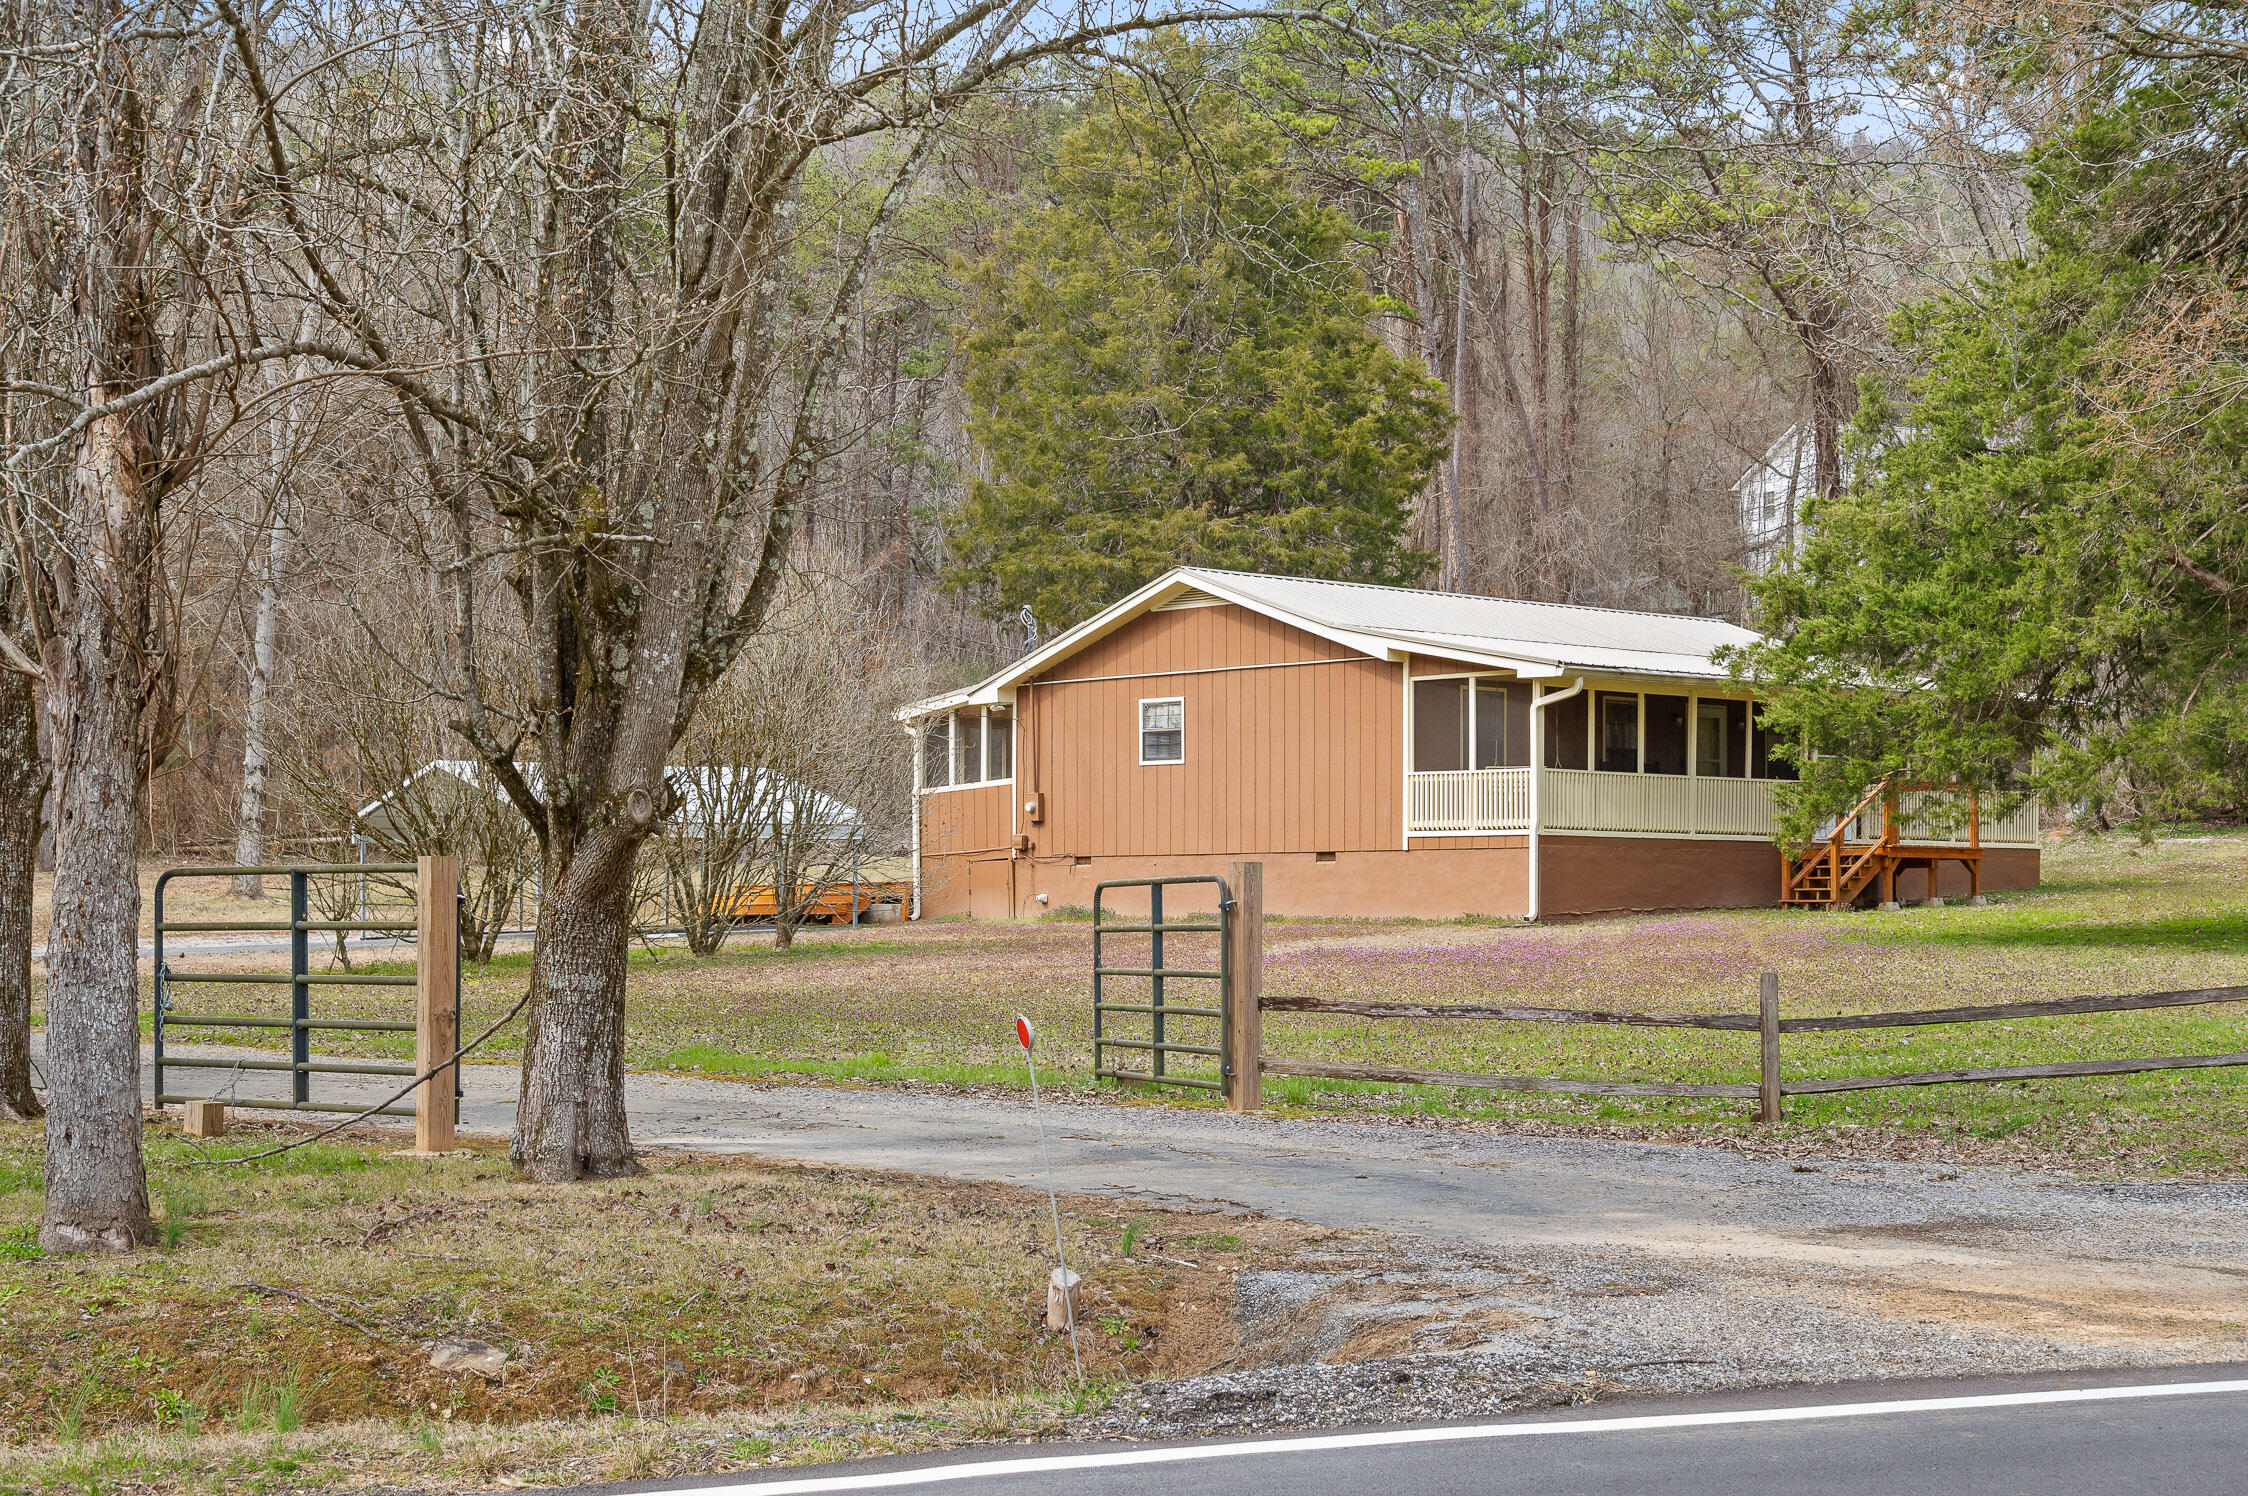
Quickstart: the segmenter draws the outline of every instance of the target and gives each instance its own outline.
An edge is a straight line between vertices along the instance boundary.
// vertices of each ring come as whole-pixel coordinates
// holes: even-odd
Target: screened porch
[[[1409,838],[1541,832],[1593,835],[1770,840],[1774,834],[1773,785],[1797,777],[1776,747],[1756,702],[1744,696],[1642,690],[1624,685],[1546,686],[1497,674],[1413,676],[1407,725],[1406,830]],[[1946,823],[1934,796],[1924,796],[1911,807],[1915,841],[1942,844],[1974,840],[1977,829]],[[1986,845],[2036,845],[2035,807],[2000,818],[1982,816],[1978,839]],[[1531,765],[1533,737],[1543,738],[1537,766]]]

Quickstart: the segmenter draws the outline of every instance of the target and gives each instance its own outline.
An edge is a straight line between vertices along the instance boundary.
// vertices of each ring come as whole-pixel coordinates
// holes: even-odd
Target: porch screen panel
[[[951,715],[947,714],[930,719],[926,725],[924,735],[924,783],[926,787],[941,788],[951,785]]]
[[[980,711],[961,711],[954,721],[956,783],[965,785],[980,782],[984,777],[982,770],[982,715]]]
[[[1747,716],[1746,702],[1704,698],[1698,704],[1695,739],[1696,773],[1701,778],[1744,778],[1748,772],[1745,736]]]
[[[989,715],[986,742],[986,778],[993,780],[1006,780],[1013,776],[1013,714],[994,709]]]
[[[1414,687],[1414,771],[1419,772],[1457,771],[1467,767],[1468,683],[1464,678],[1417,681]]]
[[[1506,718],[1506,766],[1527,767],[1531,764],[1531,687],[1521,683],[1508,683],[1505,688]]]
[[[1586,754],[1589,703],[1587,696],[1581,693],[1545,709],[1542,714],[1545,719],[1544,761],[1547,768],[1582,770],[1587,769]]]
[[[1502,767],[1507,764],[1507,694],[1502,682],[1489,678],[1477,678],[1474,682],[1473,744],[1474,755],[1471,767],[1478,769]]]
[[[1799,777],[1796,767],[1785,758],[1784,745],[1765,723],[1765,712],[1760,703],[1755,709],[1752,734],[1751,771],[1755,778],[1792,781]]]
[[[1645,736],[1646,761],[1643,771],[1652,774],[1683,775],[1687,772],[1688,712],[1689,700],[1686,696],[1649,694],[1644,699],[1647,718]]]
[[[1638,733],[1639,717],[1639,697],[1635,694],[1602,692],[1596,698],[1596,771],[1632,773],[1639,771]]]

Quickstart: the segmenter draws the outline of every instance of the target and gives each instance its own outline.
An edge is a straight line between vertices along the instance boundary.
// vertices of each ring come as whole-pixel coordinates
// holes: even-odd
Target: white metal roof
[[[971,687],[910,704],[897,714],[908,721],[958,706],[1011,701],[1015,687],[1143,613],[1198,593],[1245,607],[1375,658],[1398,660],[1409,654],[1436,655],[1514,671],[1529,679],[1587,674],[1670,679],[1722,679],[1729,671],[1711,658],[1719,648],[1753,643],[1757,634],[1722,620],[1239,572],[1178,568]]]
[[[729,814],[743,799],[756,798],[778,807],[781,824],[793,824],[799,811],[816,817],[817,824],[836,827],[855,826],[863,819],[858,810],[832,797],[771,774],[768,770],[726,766],[670,766],[665,771],[681,798],[671,824],[698,835],[711,818]],[[392,802],[425,776],[448,775],[471,787],[485,787],[485,771],[479,760],[435,758],[358,812],[357,823],[375,834],[396,834],[398,828]],[[540,791],[540,764],[528,763],[518,766],[532,792]]]

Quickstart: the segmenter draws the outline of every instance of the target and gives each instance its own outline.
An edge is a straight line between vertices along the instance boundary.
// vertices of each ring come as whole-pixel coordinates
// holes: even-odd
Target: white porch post
[[[1526,897],[1525,920],[1534,922],[1538,917],[1539,909],[1540,850],[1542,822],[1542,783],[1544,776],[1542,733],[1538,730],[1543,724],[1543,719],[1534,708],[1532,736],[1534,740],[1530,777],[1527,852]],[[1534,696],[1533,708],[1538,704]]]
[[[1699,834],[1698,770],[1699,694],[1690,691],[1686,716],[1686,763],[1688,780],[1688,835]]]
[[[924,805],[925,754],[923,738],[923,721],[917,720],[908,726],[912,756],[912,793],[910,861],[911,865],[910,920],[919,921],[923,912],[922,824]]]
[[[1552,705],[1585,692],[1585,680],[1580,676],[1569,689],[1549,695],[1541,693],[1543,687],[1534,685],[1531,706],[1531,759],[1526,904],[1525,921],[1536,921],[1541,913],[1541,851],[1543,812],[1542,786],[1545,775],[1545,727],[1544,710]],[[1588,705],[1588,721],[1592,715]]]
[[[1414,756],[1414,731],[1411,662],[1412,656],[1407,652],[1401,656],[1402,709],[1403,742],[1401,776],[1401,848],[1411,850],[1413,812],[1411,791]]]

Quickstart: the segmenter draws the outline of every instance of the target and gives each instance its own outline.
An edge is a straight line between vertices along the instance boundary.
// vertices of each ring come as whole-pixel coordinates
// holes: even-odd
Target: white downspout
[[[1586,688],[1585,678],[1579,677],[1571,688],[1548,695],[1534,694],[1532,701],[1531,764],[1527,893],[1525,921],[1535,922],[1541,915],[1541,842],[1543,810],[1541,788],[1545,769],[1544,760],[1545,733],[1541,714],[1545,708],[1581,694]]]
[[[911,842],[910,846],[911,880],[909,920],[918,921],[922,916],[923,881],[921,831],[924,802],[925,759],[922,721],[917,719],[906,728],[911,741],[912,771]]]

